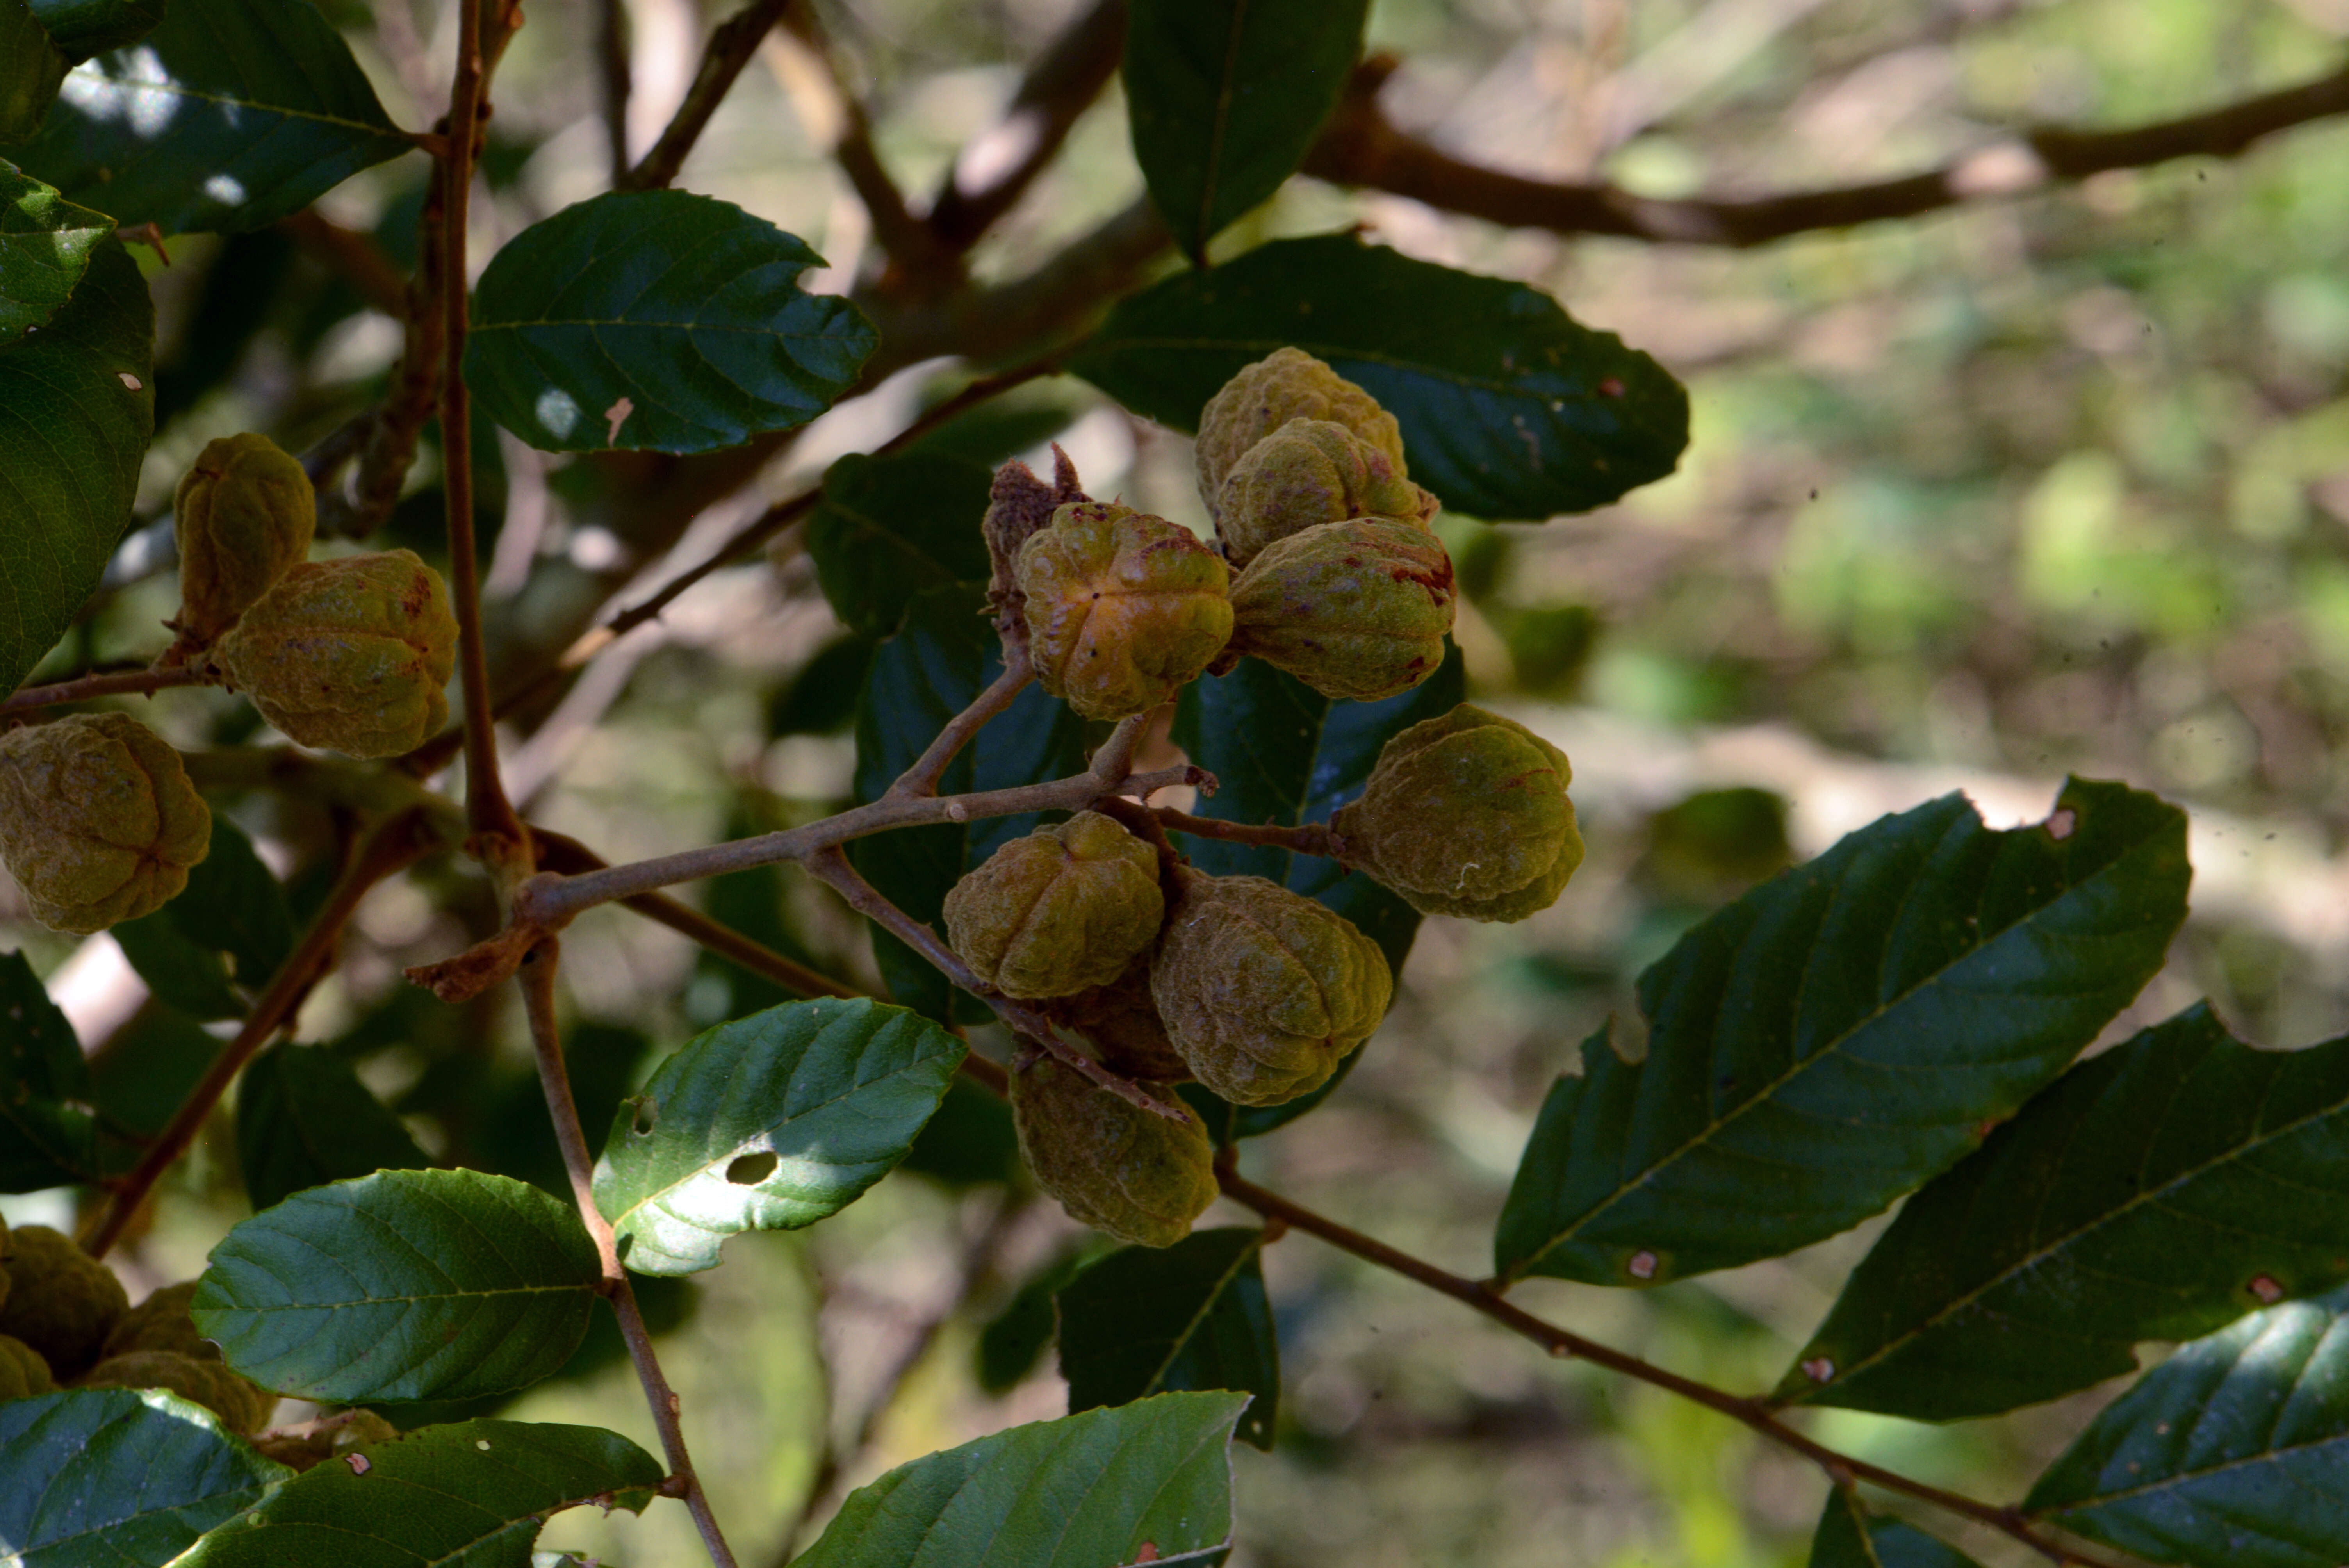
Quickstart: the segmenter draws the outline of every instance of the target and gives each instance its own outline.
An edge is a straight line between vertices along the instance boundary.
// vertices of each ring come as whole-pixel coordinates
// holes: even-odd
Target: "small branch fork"
[[[157,667],[86,675],[49,685],[22,688],[0,700],[0,715],[119,695],[149,695],[164,689],[217,683],[217,677],[199,666]]]

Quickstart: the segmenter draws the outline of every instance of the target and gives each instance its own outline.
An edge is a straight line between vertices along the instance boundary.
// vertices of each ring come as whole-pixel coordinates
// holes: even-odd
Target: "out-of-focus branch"
[[[627,113],[633,88],[627,16],[624,0],[598,0],[596,21],[596,46],[599,72],[600,98],[598,106],[605,134],[610,177],[616,188],[622,188],[629,177]]]
[[[1001,121],[965,147],[933,200],[926,225],[938,244],[955,253],[967,252],[1013,206],[1056,156],[1077,119],[1095,102],[1120,65],[1126,26],[1126,0],[1094,0],[1032,60]]]
[[[393,317],[404,317],[409,310],[408,285],[398,266],[372,236],[335,223],[307,207],[280,221],[279,228],[296,244],[350,282],[373,308]]]
[[[712,31],[688,95],[655,144],[635,166],[615,180],[616,188],[623,190],[662,189],[674,181],[685,160],[766,35],[789,8],[792,0],[754,0]]]
[[[146,667],[131,670],[87,675],[44,686],[23,688],[0,700],[0,715],[117,695],[149,695],[166,688],[218,683],[218,677],[199,667],[184,665],[171,668]]]
[[[1304,171],[1327,181],[1406,196],[1437,209],[1512,226],[1657,242],[1746,248],[1802,233],[1914,216],[1989,198],[2032,192],[2110,170],[2142,168],[2189,156],[2235,157],[2263,138],[2349,111],[2349,69],[2202,113],[2121,129],[2033,129],[1934,170],[1887,181],[1755,198],[1645,199],[1606,183],[1546,181],[1510,175],[1454,158],[1391,123],[1377,102],[1378,90],[1397,62],[1381,57],[1361,66],[1340,108],[1304,161]]]
[[[898,275],[885,285],[895,288],[910,280],[936,278],[947,259],[926,226],[913,215],[898,185],[880,160],[864,99],[847,79],[837,55],[811,5],[802,6],[783,16],[782,25],[823,72],[838,111],[837,132],[831,152],[871,219],[874,237]]]

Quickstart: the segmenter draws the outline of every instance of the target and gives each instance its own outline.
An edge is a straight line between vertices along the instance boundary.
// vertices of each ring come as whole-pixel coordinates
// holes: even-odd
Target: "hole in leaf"
[[[730,1183],[740,1185],[756,1185],[772,1173],[779,1163],[778,1156],[771,1150],[739,1156],[729,1164],[725,1175]]]
[[[635,1135],[643,1136],[652,1133],[656,1123],[657,1116],[651,1099],[647,1097],[635,1100],[631,1126]]]

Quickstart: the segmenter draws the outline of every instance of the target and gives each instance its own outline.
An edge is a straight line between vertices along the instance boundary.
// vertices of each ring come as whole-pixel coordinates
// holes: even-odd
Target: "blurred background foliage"
[[[1353,222],[1414,256],[1535,283],[1688,380],[1695,433],[1679,474],[1599,513],[1528,526],[1443,520],[1468,593],[1459,632],[1474,697],[1526,720],[1569,749],[1591,858],[1557,909],[1516,927],[1429,923],[1389,1023],[1326,1109],[1248,1149],[1250,1169],[1287,1192],[1472,1276],[1543,1088],[1680,931],[1755,881],[1885,811],[1965,788],[1997,824],[2041,816],[2067,769],[2155,787],[2193,810],[2196,919],[2121,1033],[2206,993],[2246,1038],[2292,1047],[2349,1030],[2349,126],[2333,120],[2262,143],[2238,161],[2185,160],[2050,193],[1737,252],[1528,233],[1299,179],[1216,249]],[[1384,104],[1454,155],[1536,178],[1610,177],[1641,195],[1758,193],[1896,174],[1950,160],[2032,121],[2111,127],[2190,112],[2327,69],[2349,36],[2341,0],[1378,0],[1371,41],[1402,58]],[[1238,1457],[1242,1565],[1755,1568],[1801,1563],[1822,1490],[1815,1473],[1711,1414],[1531,1352],[1433,1296],[1298,1239],[1266,1254],[1288,1364],[1278,1450]],[[706,1479],[747,1560],[772,1561],[828,1498],[907,1457],[1062,1408],[1045,1297],[1090,1243],[1014,1180],[1001,1109],[960,1089],[905,1170],[820,1231],[740,1238],[720,1271],[653,1295]],[[811,818],[849,794],[851,702],[872,644],[835,623],[791,535],[761,562],[716,574],[509,734],[508,779],[533,817],[619,860]],[[379,393],[400,338],[356,270],[300,223],[141,257],[160,304],[158,423],[136,533],[48,673],[146,655],[171,610],[169,491],[207,438],[254,428],[299,450]],[[523,667],[923,405],[934,377],[916,366],[800,434],[742,496],[668,511],[626,506],[672,459],[545,457],[481,427],[482,549],[498,656]],[[430,1156],[561,1184],[518,1020],[505,995],[451,1010],[398,978],[492,928],[488,892],[465,866],[439,861],[375,892],[301,1032],[352,1066]],[[899,184],[926,192],[999,117],[1023,65],[1079,8],[1070,0],[835,0],[818,10]],[[877,273],[866,216],[828,154],[844,100],[805,42],[772,36],[679,178],[809,239],[838,290]],[[1867,1235],[1640,1295],[1536,1281],[1526,1304],[1596,1336],[1734,1388],[1764,1388],[1818,1317]],[[659,1051],[785,994],[609,910],[574,927],[574,1073],[591,1133]],[[537,0],[503,69],[474,254],[605,182],[592,4]],[[1055,378],[948,427],[930,449],[988,463],[1059,438],[1092,490],[1204,528],[1186,441]],[[192,1078],[212,1038],[149,996],[109,935],[75,944],[0,910],[109,1076],[150,1085]],[[1979,1494],[2011,1497],[2106,1396],[2100,1391],[1998,1421],[1937,1429],[1830,1410],[1814,1417],[1826,1441]],[[1055,167],[973,259],[981,277],[1016,276],[1141,192],[1113,85]],[[798,873],[763,871],[687,892],[720,918],[820,969],[877,985],[857,923]],[[173,1176],[122,1264],[139,1288],[188,1276],[246,1205],[225,1125]],[[402,124],[429,124],[454,33],[443,0],[325,0]],[[628,0],[636,150],[666,122],[714,18],[688,0]],[[221,798],[305,911],[349,822],[315,798],[258,790]],[[605,1421],[653,1440],[607,1323],[568,1377],[512,1405],[521,1418]],[[350,181],[321,208],[410,266],[426,165],[408,158]],[[681,1510],[563,1518],[548,1539],[625,1564],[688,1560]],[[181,690],[141,708],[183,747],[236,746],[259,721],[225,695]],[[442,549],[430,453],[378,546]],[[62,1193],[8,1200],[16,1221],[62,1218]],[[2017,1561],[2010,1542],[1963,1537],[1987,1564]],[[164,1111],[122,1100],[127,1131]]]

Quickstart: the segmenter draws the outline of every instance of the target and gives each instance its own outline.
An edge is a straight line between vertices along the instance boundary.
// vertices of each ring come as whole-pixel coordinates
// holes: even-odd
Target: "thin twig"
[[[1378,89],[1396,65],[1391,57],[1366,60],[1302,166],[1305,172],[1335,183],[1375,189],[1504,225],[1656,242],[1746,248],[1799,234],[1921,214],[1985,199],[2036,191],[2110,170],[2143,168],[2189,156],[2231,158],[2274,133],[2349,112],[2349,69],[2196,115],[2108,131],[2052,127],[2030,129],[1936,169],[1890,180],[1754,198],[1656,199],[1638,196],[1608,183],[1534,181],[1464,161],[1393,126],[1377,102]]]
[[[87,675],[39,686],[25,687],[0,700],[0,713],[18,712],[117,695],[149,695],[163,689],[218,683],[218,677],[198,666],[187,665],[174,668],[145,667],[134,670]]]
[[[970,705],[950,720],[926,749],[888,788],[883,799],[927,799],[935,796],[937,785],[953,758],[986,724],[1007,709],[1035,676],[1023,641],[999,675]]]
[[[789,7],[792,0],[755,0],[714,29],[685,98],[656,143],[636,165],[615,181],[616,189],[633,191],[662,189],[673,181],[687,157],[769,31]]]
[[[314,208],[305,208],[280,221],[278,228],[304,250],[327,264],[355,286],[370,305],[388,316],[404,319],[409,310],[408,283],[395,263],[372,235],[331,222]]]
[[[627,16],[624,0],[597,0],[596,43],[601,93],[598,106],[605,132],[609,176],[616,189],[624,188],[629,174],[627,120],[633,84]]]
[[[1318,856],[1336,858],[1342,852],[1340,839],[1326,824],[1312,823],[1289,826],[1275,824],[1253,825],[1206,819],[1166,806],[1151,809],[1157,820],[1165,828],[1192,836],[1252,845],[1269,846]]]
[[[250,1058],[283,1029],[290,1028],[312,987],[332,966],[343,928],[361,900],[375,886],[440,843],[428,813],[418,808],[388,817],[369,832],[334,885],[306,934],[268,984],[236,1035],[225,1045],[129,1173],[109,1184],[105,1202],[86,1229],[81,1244],[91,1256],[101,1257],[114,1245],[160,1177],[185,1153],[235,1077]]]
[[[1548,1323],[1512,1305],[1485,1284],[1451,1273],[1354,1230],[1245,1179],[1226,1163],[1217,1168],[1223,1193],[1254,1210],[1467,1305],[1557,1356],[1575,1357],[1679,1396],[1742,1423],[1766,1439],[1809,1458],[1831,1476],[1860,1479],[2000,1531],[2057,1563],[2089,1568],[2119,1568],[2115,1564],[2053,1541],[2032,1526],[2017,1509],[2001,1507],[1934,1487],[1828,1448],[1782,1422],[1763,1400],[1737,1396],[1678,1374]]]
[[[801,6],[783,18],[783,24],[823,71],[840,108],[838,135],[830,151],[870,217],[874,238],[891,263],[905,274],[929,278],[952,270],[948,259],[926,224],[914,216],[900,188],[882,162],[872,135],[870,116],[862,95],[854,88],[812,6]]]
[[[594,1242],[601,1264],[604,1290],[614,1309],[662,1442],[670,1474],[668,1491],[686,1502],[717,1568],[737,1568],[735,1558],[718,1524],[690,1457],[682,1430],[680,1401],[662,1370],[618,1252],[613,1228],[596,1206],[593,1192],[593,1165],[567,1075],[555,1014],[554,992],[559,950],[556,940],[547,936],[525,958],[518,973],[543,1089],[582,1222]]]

